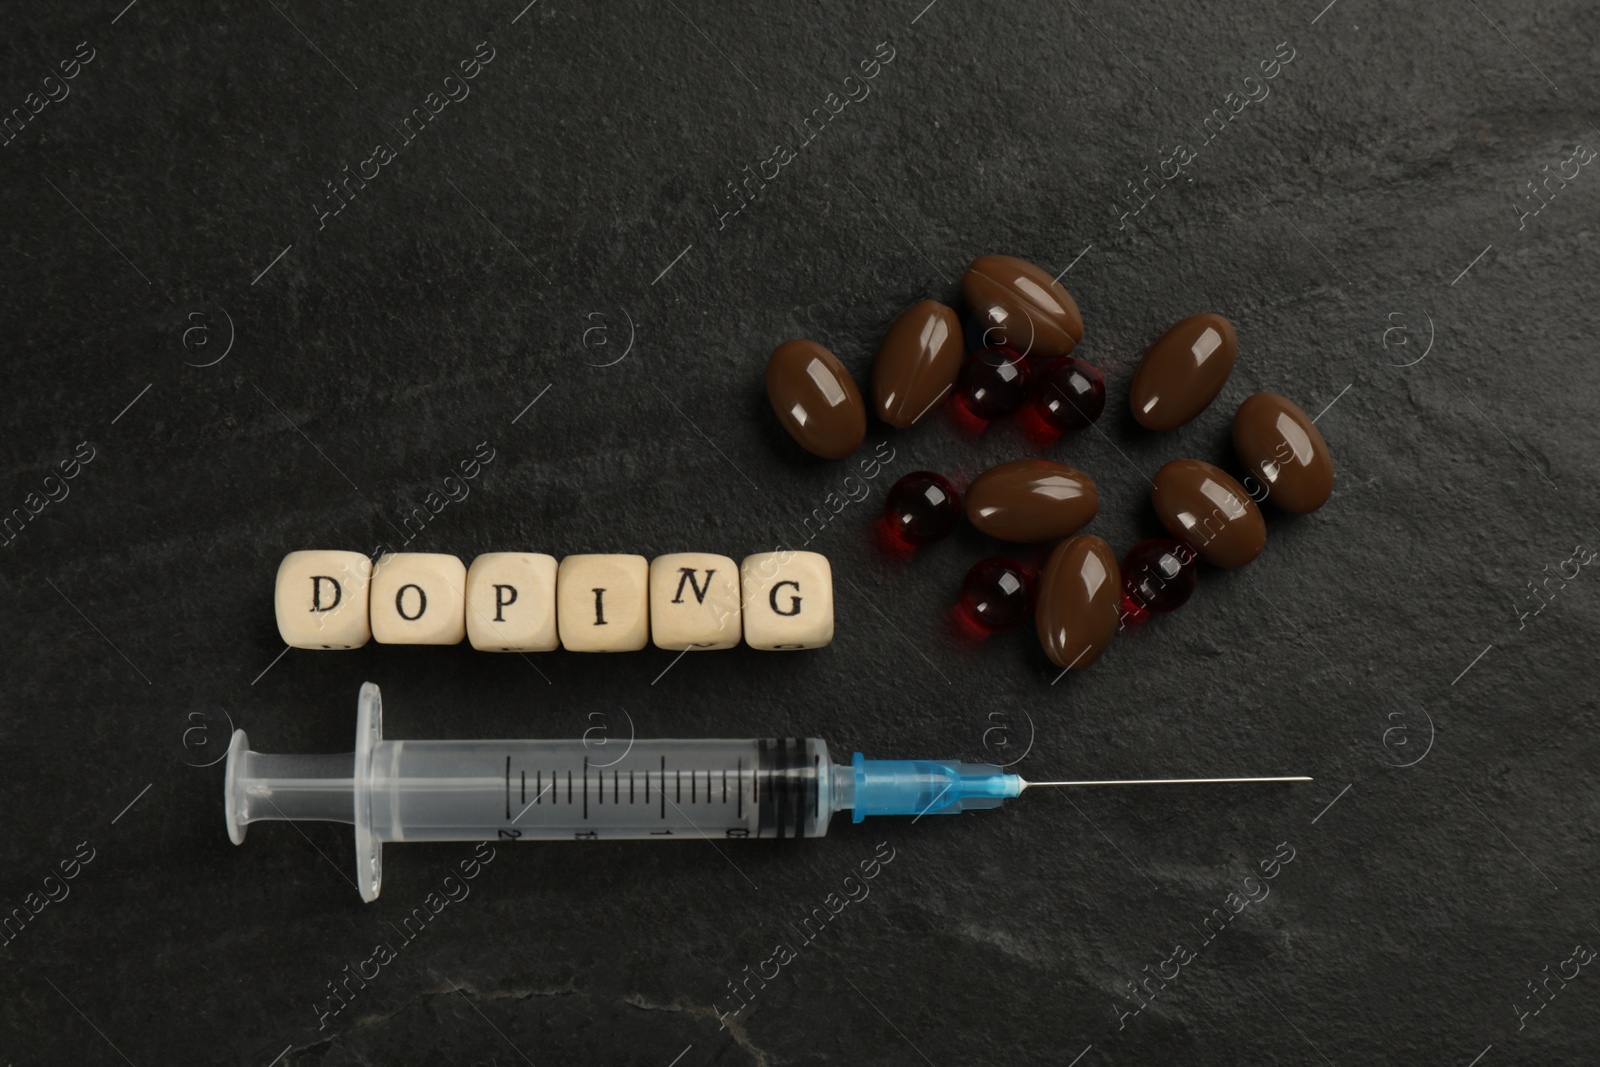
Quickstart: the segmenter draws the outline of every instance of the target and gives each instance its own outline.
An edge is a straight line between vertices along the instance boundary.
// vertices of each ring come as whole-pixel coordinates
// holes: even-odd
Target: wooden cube
[[[466,567],[455,555],[430,553],[391,553],[382,555],[375,566],[371,586],[371,622],[373,638],[380,644],[454,645],[465,637],[465,601]]]
[[[834,604],[831,567],[826,557],[817,553],[782,550],[745,557],[741,569],[744,642],[757,650],[793,650],[822,647],[831,641],[834,630]]]
[[[279,633],[288,646],[305,649],[350,649],[364,646],[372,636],[369,618],[369,595],[373,566],[369,558],[356,551],[298,551],[287,554],[278,568],[275,587],[275,610]]]
[[[642,650],[649,641],[649,562],[641,555],[583,554],[565,557],[559,565],[557,584],[557,607],[559,632],[563,648],[578,652],[620,652]]]
[[[675,553],[658,557],[650,563],[649,595],[652,642],[659,648],[677,651],[690,648],[707,650],[731,648],[739,643],[742,630],[739,569],[732,559],[721,555],[697,553]]]
[[[479,555],[472,562],[466,576],[466,632],[472,647],[481,651],[518,652],[542,652],[559,648],[556,602],[558,562],[552,555],[527,553],[499,552]]]

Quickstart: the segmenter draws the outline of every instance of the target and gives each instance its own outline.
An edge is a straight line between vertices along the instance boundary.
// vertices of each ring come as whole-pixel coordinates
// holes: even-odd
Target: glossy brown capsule
[[[960,320],[953,309],[936,301],[924,300],[901,314],[892,324],[879,347],[872,380],[876,410],[881,420],[897,428],[907,428],[919,421],[949,393],[959,373],[963,359],[963,341]]]
[[[1106,541],[1087,535],[1068,539],[1055,546],[1044,567],[1037,591],[1036,624],[1040,644],[1051,661],[1061,668],[1083,668],[1096,661],[1118,631],[1121,584],[1117,561]]]
[[[996,466],[979,475],[968,488],[965,500],[967,516],[974,526],[993,537],[1013,542],[1034,543],[1070,536],[1089,523],[1098,512],[1098,492],[1090,476],[1067,465],[1043,459],[1026,459]]]
[[[1025,355],[1049,359],[1069,354],[1084,337],[1083,318],[1073,298],[1042,268],[1013,256],[987,255],[973,260],[962,277],[963,297],[987,346],[1005,346]]]
[[[771,405],[786,430],[803,448],[823,458],[836,459],[846,457],[862,443],[866,430],[866,409],[858,388],[839,359],[820,344],[806,339],[794,339],[779,345],[769,357],[766,373],[766,388]]]
[[[1266,487],[1269,500],[1287,512],[1302,514],[1317,510],[1330,498],[1335,477],[1331,455],[1317,427],[1299,406],[1281,395],[1261,393],[1248,397],[1239,407],[1233,421],[1233,442],[1240,461]]]
[[[1265,545],[1265,525],[1260,510],[1242,486],[1229,475],[1213,465],[1189,458],[1166,463],[1155,475],[1150,498],[1160,520],[1174,538],[1188,543],[1204,561],[1220,567],[1239,567],[1252,561]]]
[[[1128,397],[1133,416],[1142,426],[1154,430],[1169,430],[1192,420],[1214,400],[1227,381],[1236,361],[1237,343],[1234,327],[1220,315],[1204,313],[1188,317],[1168,329],[1148,350],[1137,369]]]

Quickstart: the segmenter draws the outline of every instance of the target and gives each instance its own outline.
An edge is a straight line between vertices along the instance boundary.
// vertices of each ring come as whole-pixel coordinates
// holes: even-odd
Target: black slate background
[[[1193,3],[1169,10],[1101,4],[635,5],[186,5],[112,2],[11,12],[0,104],[12,109],[84,40],[96,57],[1,153],[7,355],[3,508],[19,507],[84,440],[96,457],[4,550],[0,909],[11,913],[77,848],[94,859],[0,951],[0,1063],[680,1063],[1552,1064],[1600,1060],[1600,979],[1581,971],[1537,1015],[1529,987],[1600,936],[1594,905],[1597,575],[1584,568],[1536,616],[1530,588],[1600,541],[1594,482],[1597,174],[1591,165],[1520,226],[1514,199],[1600,132],[1592,123],[1600,17],[1590,4]],[[1098,479],[1103,511],[1090,528],[1121,550],[1156,531],[1145,479],[1171,457],[1227,461],[1232,407],[1265,388],[1316,412],[1339,465],[1334,500],[1309,518],[1270,517],[1269,549],[1246,571],[1208,571],[1193,602],[1059,681],[1026,631],[967,648],[943,621],[965,567],[1003,548],[968,529],[906,563],[880,554],[870,528],[895,477],[925,467],[963,478],[1035,450],[1009,424],[967,439],[941,416],[907,432],[872,429],[894,460],[809,542],[835,565],[839,633],[826,651],[689,656],[496,656],[455,648],[280,654],[270,597],[278,559],[298,547],[376,548],[480,441],[496,459],[410,546],[424,551],[758,551],[807,539],[802,523],[855,468],[805,458],[775,427],[760,386],[766,353],[792,335],[827,343],[864,382],[883,328],[918,298],[954,299],[965,262],[1004,251],[1066,273],[1114,401],[1097,429],[1048,450]],[[230,722],[263,751],[348,751],[359,682],[384,686],[389,737],[574,736],[599,720],[643,736],[821,735],[842,752],[1021,760],[1025,777],[1313,773],[1310,786],[1033,794],[1000,812],[861,825],[793,846],[500,846],[482,875],[341,1012],[318,1024],[327,991],[469,854],[467,846],[391,845],[381,901],[359,903],[346,826],[262,824],[239,849],[224,836],[218,764]],[[1178,432],[1139,433],[1122,406],[1137,356],[1167,324],[1204,309],[1237,323],[1241,361],[1214,409]],[[346,209],[317,228],[326,190],[485,40],[494,60]],[[728,187],[886,41],[894,61],[725,228]],[[729,990],[882,843],[894,862],[737,1016]],[[1136,215],[1124,197],[1285,41],[1295,57],[1185,172]],[[1209,945],[1195,927],[1285,842],[1294,861]],[[1196,955],[1140,1014],[1127,984],[1157,970],[1181,941]]]

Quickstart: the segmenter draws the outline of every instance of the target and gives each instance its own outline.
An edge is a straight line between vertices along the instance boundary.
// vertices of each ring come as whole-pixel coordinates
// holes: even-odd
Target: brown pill
[[[1019,258],[1002,255],[986,255],[971,261],[962,278],[963,298],[983,332],[985,347],[1002,345],[1031,356],[1053,358],[1069,354],[1083,338],[1084,330],[1081,314],[1072,296],[1039,267]]]
[[[846,457],[862,443],[866,430],[866,411],[860,392],[845,367],[830,351],[812,340],[794,339],[779,345],[770,356],[765,375],[768,398],[785,429],[802,447],[823,458],[836,459]]]
[[[1237,342],[1234,327],[1220,315],[1204,313],[1188,317],[1168,329],[1148,350],[1137,369],[1130,392],[1130,406],[1135,419],[1148,430],[1168,430],[1192,420],[1214,400],[1225,384],[1236,362]]]
[[[1237,409],[1233,424],[1234,447],[1243,465],[1268,489],[1268,499],[1285,511],[1302,515],[1320,508],[1329,498],[1333,489],[1334,471],[1331,456],[1322,435],[1300,407],[1281,395],[1261,393],[1248,397]]]
[[[1049,659],[1061,668],[1083,668],[1096,661],[1118,631],[1121,584],[1117,561],[1108,544],[1100,538],[1086,535],[1067,539],[1056,546],[1045,564],[1038,587],[1036,625],[1040,643]]]
[[[924,300],[901,314],[891,326],[881,342],[873,372],[873,391],[878,417],[895,428],[907,428],[919,421],[949,393],[960,370],[964,350],[960,320],[953,309],[934,300]]]
[[[973,480],[965,495],[966,514],[974,526],[993,537],[1014,542],[1032,543],[1057,539],[1075,533],[1093,519],[1098,509],[1098,496],[1095,484],[1085,473],[1060,463],[1042,459],[1025,459],[993,467]]]
[[[1220,567],[1239,567],[1252,561],[1264,547],[1266,534],[1263,517],[1255,502],[1238,482],[1214,465],[1185,458],[1168,463],[1157,472],[1151,490],[1151,501],[1161,521],[1172,536],[1191,545],[1202,560]]]

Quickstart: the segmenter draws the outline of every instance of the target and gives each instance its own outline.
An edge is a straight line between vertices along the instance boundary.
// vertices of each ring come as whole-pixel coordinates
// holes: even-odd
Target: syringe
[[[335,755],[276,755],[250,751],[244,730],[235,730],[227,753],[224,792],[228,836],[242,844],[249,823],[270,820],[320,820],[354,824],[359,892],[368,903],[380,894],[384,842],[420,841],[794,838],[823,836],[833,814],[850,808],[855,823],[870,815],[944,814],[998,806],[1030,787],[1311,781],[1303,776],[1187,779],[1028,781],[993,764],[937,760],[869,760],[857,752],[848,766],[832,763],[826,742],[814,738],[611,741],[604,747],[582,740],[384,740],[379,689],[369,681],[359,691],[355,753]]]

